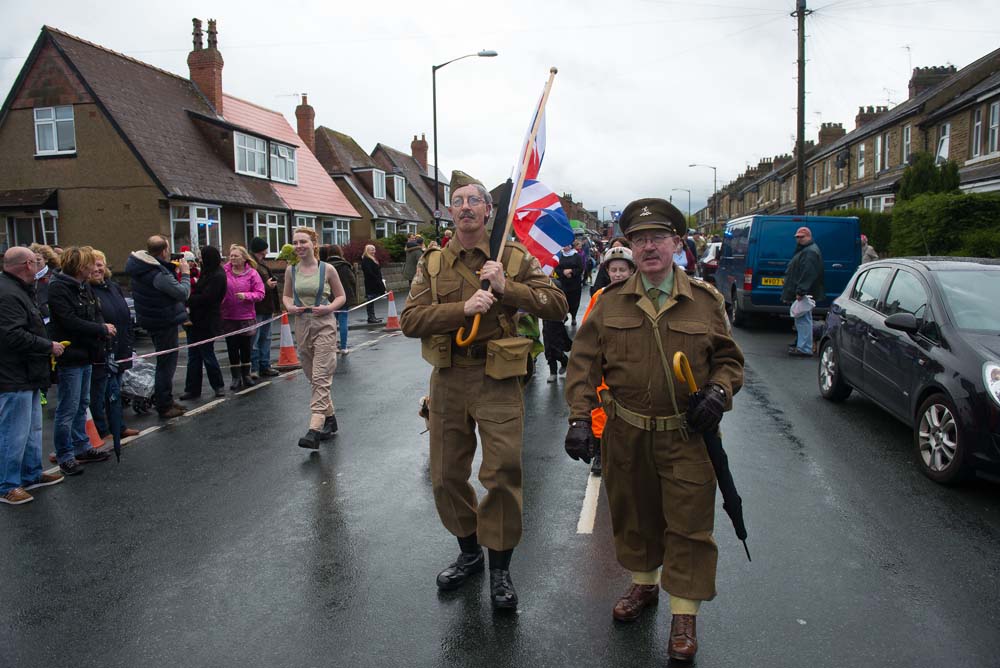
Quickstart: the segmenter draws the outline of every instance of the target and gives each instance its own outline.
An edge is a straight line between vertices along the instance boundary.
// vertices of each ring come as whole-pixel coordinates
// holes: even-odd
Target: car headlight
[[[1000,363],[993,361],[987,361],[983,366],[983,381],[987,393],[996,404],[1000,407]]]

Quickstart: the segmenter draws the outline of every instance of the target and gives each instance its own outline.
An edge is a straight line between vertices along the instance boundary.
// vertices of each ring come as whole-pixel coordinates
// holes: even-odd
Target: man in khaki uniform
[[[602,439],[603,474],[609,499],[617,559],[633,576],[633,584],[612,610],[616,620],[633,622],[645,608],[657,603],[659,585],[670,594],[672,620],[669,656],[679,660],[692,660],[697,649],[695,621],[700,602],[714,598],[717,548],[712,536],[717,479],[700,433],[714,431],[743,380],[743,355],[731,335],[721,295],[706,283],[690,279],[673,265],[672,256],[681,246],[687,223],[680,211],[663,199],[640,199],[627,206],[620,219],[623,232],[630,240],[638,272],[625,282],[607,287],[577,334],[571,353],[565,392],[570,409],[570,425],[565,446],[569,456],[590,461],[590,411],[601,401],[608,416]],[[693,394],[672,376],[672,360],[676,351],[685,352],[701,391]],[[609,389],[598,398],[595,390],[603,377]]]
[[[421,259],[399,323],[405,336],[421,338],[424,357],[435,366],[430,379],[430,466],[435,504],[444,527],[457,537],[461,551],[456,561],[437,575],[438,587],[445,590],[459,588],[471,575],[484,570],[483,544],[489,550],[491,597],[495,608],[515,609],[518,600],[508,572],[512,551],[521,538],[523,397],[521,378],[526,372],[530,339],[515,338],[514,316],[519,308],[545,319],[563,320],[568,310],[565,296],[542,271],[539,264],[520,243],[507,242],[501,262],[491,261],[486,223],[492,210],[491,196],[481,183],[457,171],[451,182],[451,212],[457,232],[445,248],[428,250]],[[476,444],[477,426],[484,445],[479,478],[487,494],[479,501],[469,481]],[[469,347],[459,347],[453,339],[461,326],[469,335],[475,314],[482,314],[478,336]],[[489,280],[491,291],[480,289],[480,280]]]

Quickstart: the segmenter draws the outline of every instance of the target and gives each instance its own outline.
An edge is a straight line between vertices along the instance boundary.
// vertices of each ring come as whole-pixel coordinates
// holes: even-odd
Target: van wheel
[[[733,325],[739,327],[746,327],[749,323],[749,315],[744,309],[740,308],[736,293],[733,291],[732,298],[731,317]]]
[[[914,433],[914,440],[918,463],[923,473],[932,480],[944,484],[953,484],[961,481],[967,476],[966,453],[968,446],[953,402],[945,394],[935,394],[928,397],[921,405],[917,412]]]

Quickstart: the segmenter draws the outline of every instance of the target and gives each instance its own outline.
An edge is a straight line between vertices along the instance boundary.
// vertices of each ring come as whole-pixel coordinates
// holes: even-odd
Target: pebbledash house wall
[[[169,210],[158,187],[100,108],[62,66],[61,58],[51,45],[46,45],[13,102],[0,128],[0,156],[4,157],[0,170],[0,191],[37,188],[55,188],[58,192],[58,241],[61,246],[90,245],[104,251],[115,268],[121,269],[129,252],[144,247],[147,237],[155,233],[169,234]],[[34,114],[35,107],[62,106],[73,105],[76,152],[72,154],[36,157]],[[18,216],[17,210],[2,213],[4,225],[8,216]]]

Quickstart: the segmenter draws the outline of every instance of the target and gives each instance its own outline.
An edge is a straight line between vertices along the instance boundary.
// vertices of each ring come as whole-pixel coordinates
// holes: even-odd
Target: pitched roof
[[[285,203],[294,211],[355,217],[359,215],[314,156],[302,143],[299,137],[282,114],[229,95],[224,95],[224,117],[230,121],[259,132],[297,148],[296,157],[297,185],[274,182],[269,183]]]
[[[329,182],[318,162],[312,170],[305,150],[299,149],[299,164],[305,167],[305,182],[300,165],[300,184],[298,188],[236,173],[213,149],[191,116],[218,119],[214,109],[190,80],[45,25],[38,42],[49,39],[66,59],[141,163],[166,196],[172,198],[258,208],[287,209],[354,216],[358,215],[331,182],[330,186],[343,201],[335,203],[329,191],[314,178],[316,170]],[[291,131],[290,144],[300,143],[285,121],[280,132],[273,118],[269,118],[267,136],[286,137]],[[249,125],[240,113],[240,101],[233,97],[235,122]],[[278,113],[262,110],[264,117]]]
[[[425,179],[425,174],[416,160],[411,155],[401,152],[384,144],[378,143],[372,153],[372,157],[379,163],[378,154],[381,152],[388,164],[402,172],[425,208],[433,214],[434,208],[435,194],[431,186]],[[452,217],[446,203],[441,201],[441,220],[451,221]]]
[[[974,103],[980,96],[994,92],[1000,91],[1000,71],[996,72],[929,115],[924,122],[932,122],[957,110],[970,103]]]
[[[321,126],[316,131],[317,154],[322,157],[324,167],[331,173],[350,181],[350,185],[364,200],[375,217],[415,222],[423,222],[418,213],[408,204],[398,202],[390,198],[377,199],[369,192],[354,182],[354,170],[379,168],[374,159],[363,151],[354,139],[348,135]]]
[[[42,207],[50,204],[50,199],[54,202],[53,196],[57,190],[53,188],[37,188],[35,189],[0,190],[0,210],[5,209],[20,209],[25,208],[32,209],[38,207]]]

